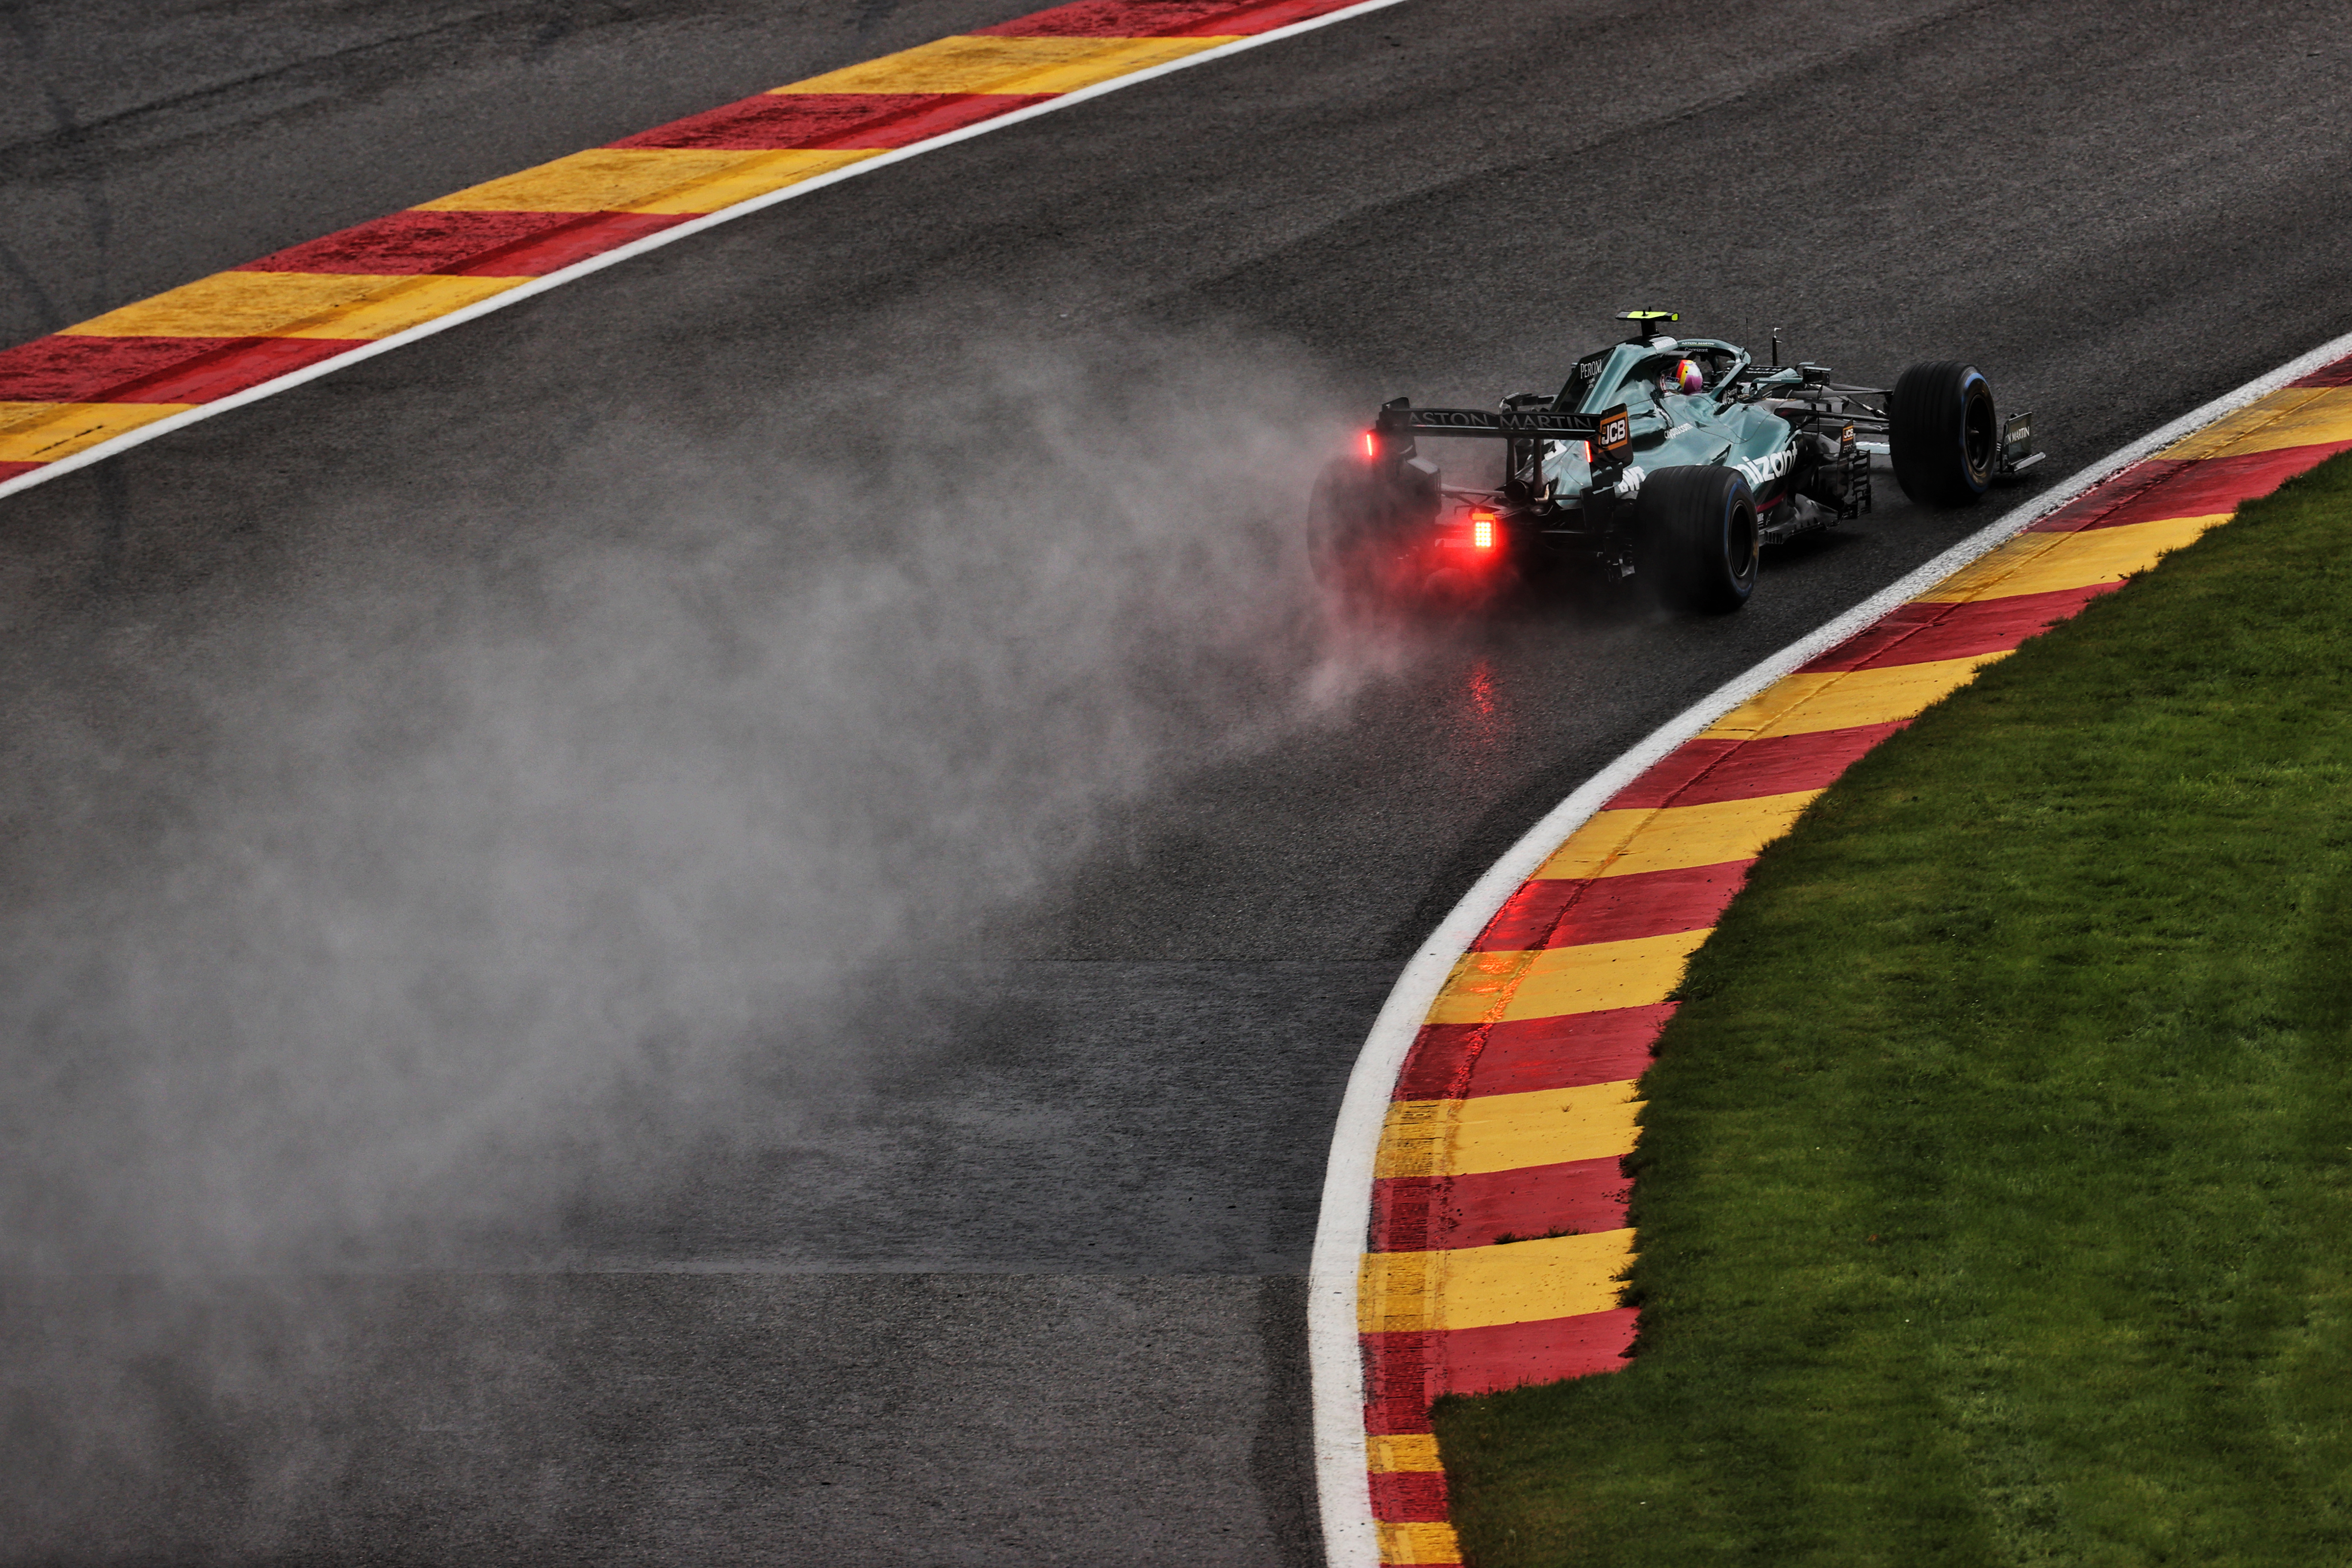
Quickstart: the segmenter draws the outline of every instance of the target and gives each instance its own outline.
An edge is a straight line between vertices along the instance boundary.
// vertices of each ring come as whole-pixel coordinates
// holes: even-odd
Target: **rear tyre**
[[[1362,459],[1348,457],[1332,459],[1320,475],[1309,498],[1307,542],[1316,575],[1327,587],[1352,595],[1378,595],[1395,593],[1412,570],[1414,543],[1436,515],[1439,494],[1436,472],[1404,467],[1388,475]]]
[[[1679,607],[1705,614],[1728,614],[1744,606],[1757,582],[1760,554],[1760,535],[1754,498],[1746,479],[1733,469],[1710,466],[1666,468],[1646,477],[1639,496],[1637,518],[1652,568],[1659,576],[1664,599]]]
[[[1363,465],[1342,458],[1331,461],[1318,477],[1310,496],[1307,512],[1307,540],[1309,557],[1316,577],[1328,588],[1347,588],[1356,540],[1363,530],[1363,520],[1370,506]]]
[[[1974,367],[1959,362],[1932,362],[1911,366],[1896,380],[1888,405],[1892,461],[1900,488],[1915,501],[1939,506],[1963,506],[1976,501],[1990,486],[1998,461],[2000,429],[1990,384]]]

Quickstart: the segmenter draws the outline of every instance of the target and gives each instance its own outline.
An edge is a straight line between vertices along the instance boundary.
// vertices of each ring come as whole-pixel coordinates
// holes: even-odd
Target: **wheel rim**
[[[1993,465],[1997,437],[1993,406],[1980,382],[1971,384],[1965,393],[1962,438],[1964,460],[1972,478],[1980,485],[1990,478]]]
[[[1728,577],[1735,585],[1746,586],[1757,571],[1760,544],[1754,509],[1750,505],[1735,500],[1729,509],[1725,533],[1725,561]]]

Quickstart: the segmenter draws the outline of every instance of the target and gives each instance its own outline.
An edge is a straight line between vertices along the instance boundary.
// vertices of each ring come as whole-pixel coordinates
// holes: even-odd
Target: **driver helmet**
[[[1694,360],[1684,358],[1676,362],[1668,374],[1662,378],[1662,390],[1694,395],[1703,392],[1706,387],[1705,374]]]

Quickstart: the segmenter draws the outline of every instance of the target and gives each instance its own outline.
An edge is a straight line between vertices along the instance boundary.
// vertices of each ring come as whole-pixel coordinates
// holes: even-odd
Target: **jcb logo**
[[[1599,440],[1602,446],[1612,447],[1623,445],[1630,437],[1630,418],[1624,415],[1617,415],[1604,420],[1600,426]]]

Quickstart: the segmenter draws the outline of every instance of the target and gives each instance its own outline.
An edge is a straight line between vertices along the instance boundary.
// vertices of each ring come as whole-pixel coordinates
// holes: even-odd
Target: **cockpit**
[[[1712,395],[1746,363],[1746,355],[1731,345],[1709,340],[1659,339],[1614,345],[1578,360],[1553,404],[1563,411],[1600,413],[1623,403],[1631,412],[1657,406],[1663,395],[1693,395],[1685,391],[1664,391],[1685,362],[1698,370],[1703,385],[1699,395]]]

